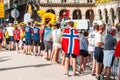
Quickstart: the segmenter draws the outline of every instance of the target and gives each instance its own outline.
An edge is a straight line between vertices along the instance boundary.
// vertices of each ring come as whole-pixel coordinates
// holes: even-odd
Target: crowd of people
[[[67,23],[67,27],[61,28],[60,24],[58,23],[54,25],[50,24],[46,25],[44,23],[40,23],[40,24],[32,22],[28,22],[27,24],[23,24],[21,23],[16,25],[16,24],[9,23],[9,24],[3,27],[0,27],[0,51],[2,51],[3,47],[7,50],[12,51],[10,50],[14,50],[18,52],[18,53],[22,53],[27,55],[31,55],[40,56],[46,59],[46,60],[50,60],[53,64],[61,63],[62,66],[65,66],[65,75],[69,76],[69,72],[71,68],[73,72],[73,76],[75,76],[83,73],[86,69],[86,63],[89,62],[92,69],[91,72],[91,76],[97,76],[95,77],[99,80],[101,75],[104,76],[106,76],[106,80],[110,80],[111,67],[112,67],[115,58],[119,59],[120,55],[120,42],[118,37],[118,39],[115,37],[119,30],[116,30],[118,29],[114,27],[106,28],[106,25],[101,25],[95,24],[92,31],[87,31],[80,33],[79,34],[78,30],[73,28],[74,26],[74,22],[71,21]],[[79,60],[80,63],[78,64],[77,61],[78,56],[80,57]],[[79,66],[79,70],[76,69],[76,65],[80,65]],[[58,61],[58,58],[61,57],[61,62]],[[120,72],[118,76],[119,78],[118,80],[120,80],[120,74]]]

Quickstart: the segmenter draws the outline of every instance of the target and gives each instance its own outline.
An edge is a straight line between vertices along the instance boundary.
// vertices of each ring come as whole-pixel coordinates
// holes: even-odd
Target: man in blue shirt
[[[45,53],[46,53],[46,56],[45,57],[47,60],[50,59],[51,51],[52,51],[52,29],[51,28],[52,28],[52,24],[49,24],[48,27],[45,28],[45,30],[44,30],[44,44],[45,44]],[[49,53],[48,53],[49,50]],[[48,55],[48,54],[50,54]]]
[[[34,53],[36,53],[35,56],[38,56],[40,53],[40,29],[38,28],[39,26],[37,23],[33,29],[33,41],[34,49]],[[38,51],[38,55],[37,53]]]
[[[32,37],[31,39],[32,33],[32,28],[30,27],[31,25],[31,21],[30,23],[29,21],[27,26],[25,26],[25,39],[26,49],[25,47],[26,51],[25,49],[27,55],[30,54],[31,49],[30,48],[32,44]]]

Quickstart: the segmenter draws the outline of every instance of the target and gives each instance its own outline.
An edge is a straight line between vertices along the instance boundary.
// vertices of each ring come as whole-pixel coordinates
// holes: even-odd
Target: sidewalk
[[[86,71],[82,74],[79,75],[81,76],[75,76],[77,77],[72,76],[72,73],[70,73],[71,76],[69,77],[65,75],[64,76],[65,72],[65,71],[64,67],[58,64],[57,65],[53,65],[51,62],[47,61],[44,59],[40,57],[31,56],[31,55],[20,54],[15,51],[4,51],[0,52],[0,79],[3,80],[95,80],[95,77],[93,77],[90,75],[90,71]]]

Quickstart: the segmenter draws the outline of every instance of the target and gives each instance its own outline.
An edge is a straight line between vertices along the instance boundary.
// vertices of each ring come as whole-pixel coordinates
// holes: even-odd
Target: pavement
[[[90,74],[90,70],[86,70],[83,74],[81,74],[78,76],[74,76],[73,77],[72,72],[71,72],[69,77],[65,75],[65,71],[64,67],[59,64],[54,65],[49,61],[47,61],[39,56],[38,57],[29,55],[21,54],[23,53],[18,53],[15,51],[0,51],[0,80],[95,80],[95,77],[91,76]]]

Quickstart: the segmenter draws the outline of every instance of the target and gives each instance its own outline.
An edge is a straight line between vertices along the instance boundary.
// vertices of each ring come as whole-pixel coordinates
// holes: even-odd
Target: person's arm
[[[97,42],[97,44],[96,42],[97,46],[101,47],[102,46],[105,44],[102,42]]]

